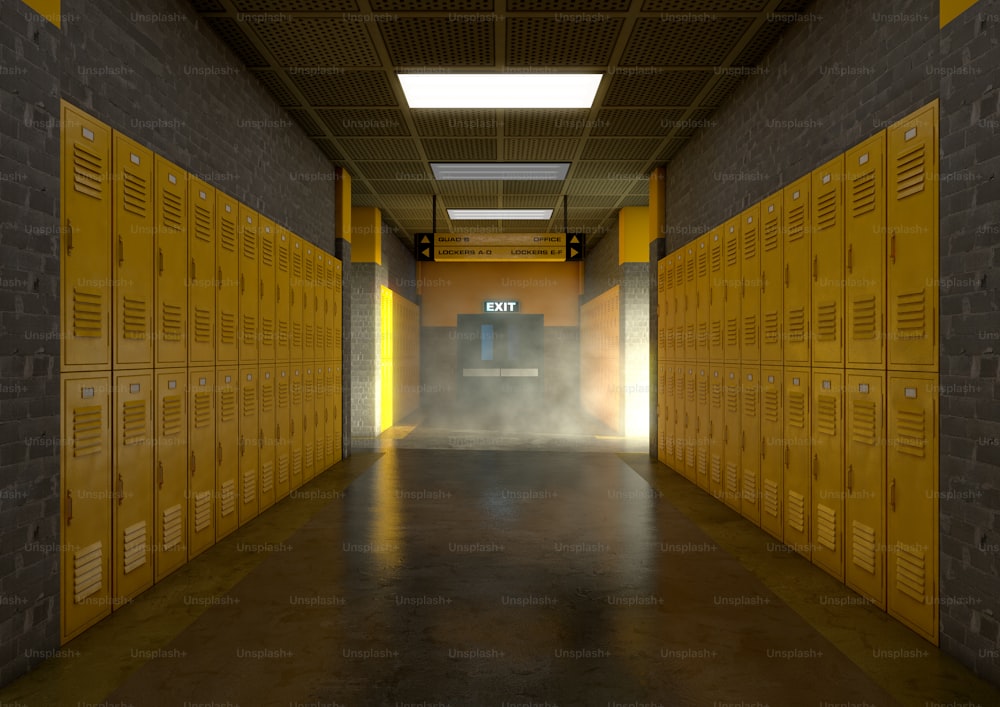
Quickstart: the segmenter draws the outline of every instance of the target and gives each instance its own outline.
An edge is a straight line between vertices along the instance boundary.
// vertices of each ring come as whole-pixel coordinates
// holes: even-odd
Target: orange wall
[[[457,314],[474,314],[483,312],[483,302],[487,300],[519,300],[521,313],[543,314],[545,326],[579,326],[579,298],[582,280],[582,263],[534,263],[500,262],[474,263],[418,262],[418,291],[422,297],[421,304],[421,326],[457,327]]]

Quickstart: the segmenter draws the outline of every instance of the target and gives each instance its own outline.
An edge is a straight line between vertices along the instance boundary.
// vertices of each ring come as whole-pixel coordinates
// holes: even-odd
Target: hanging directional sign
[[[584,234],[435,234],[423,233],[415,235],[417,259],[421,261],[441,261],[452,262],[475,261],[481,262],[498,261],[530,261],[551,262],[582,261],[585,253],[585,243]]]

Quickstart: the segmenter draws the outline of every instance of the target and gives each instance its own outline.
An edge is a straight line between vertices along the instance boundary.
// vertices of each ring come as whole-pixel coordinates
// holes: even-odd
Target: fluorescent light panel
[[[413,74],[399,73],[398,77],[410,108],[512,108],[591,108],[603,74],[441,74],[425,73]]]
[[[551,208],[529,209],[486,209],[450,208],[446,210],[452,220],[550,220],[553,210]]]
[[[565,180],[570,165],[569,161],[558,163],[430,163],[435,179],[442,180]]]

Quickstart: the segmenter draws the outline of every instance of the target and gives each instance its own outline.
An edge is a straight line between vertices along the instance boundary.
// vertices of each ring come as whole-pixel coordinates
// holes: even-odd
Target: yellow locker
[[[685,339],[684,344],[685,360],[692,362],[696,360],[697,356],[697,251],[696,244],[692,243],[685,247],[684,258],[684,279],[685,305],[684,322],[685,326],[684,333]]]
[[[303,445],[304,433],[302,421],[303,417],[303,369],[300,364],[291,364],[290,369],[290,384],[291,400],[288,430],[288,442],[290,461],[290,490],[294,491],[302,485],[305,479],[303,462],[304,450]]]
[[[112,454],[110,419],[112,414],[110,373],[71,373],[61,375],[61,438],[67,443],[60,453],[61,473],[61,510],[60,537],[65,549],[59,553],[61,578],[60,634],[63,644],[109,614],[111,610],[110,594],[111,590],[110,571],[112,491],[111,486]]]
[[[783,337],[782,333],[783,301],[782,275],[783,271],[782,216],[782,192],[778,191],[762,202],[760,212],[761,229],[760,288],[761,362],[767,364],[781,364],[783,360]]]
[[[722,500],[724,496],[725,445],[724,441],[725,429],[725,371],[722,366],[713,364],[709,370],[710,379],[709,390],[709,453],[710,457],[709,482],[709,489],[713,496]]]
[[[305,252],[304,243],[300,237],[290,233],[291,249],[291,264],[289,288],[290,353],[289,361],[301,361],[303,356],[303,322],[304,262]]]
[[[239,263],[239,361],[241,366],[258,362],[260,338],[260,288],[259,271],[260,247],[259,216],[256,212],[241,203],[238,210]]]
[[[276,501],[289,495],[290,487],[291,457],[288,436],[289,432],[291,396],[291,372],[288,364],[278,364],[276,368],[275,390],[276,394],[275,425],[275,491]]]
[[[900,373],[889,371],[887,375],[887,396],[888,436],[887,441],[888,507],[886,511],[887,549],[887,607],[890,614],[936,645],[938,641],[938,529],[939,523],[938,445],[938,379],[936,374]]]
[[[193,558],[215,543],[215,525],[214,521],[215,507],[216,432],[215,369],[211,367],[188,369],[188,455],[187,470],[189,475],[188,486],[188,510],[187,541],[189,558]]]
[[[784,463],[783,480],[784,501],[782,511],[784,520],[783,541],[805,557],[811,558],[810,534],[811,528],[811,463],[810,368],[784,367],[784,440],[783,459]]]
[[[740,278],[741,346],[741,358],[742,362],[759,363],[761,356],[760,311],[761,303],[761,228],[760,205],[756,204],[740,214],[741,274]]]
[[[215,254],[217,226],[216,219],[216,194],[213,187],[189,174],[188,181],[188,250],[189,262],[188,325],[188,353],[190,366],[213,365],[215,360],[216,282]]]
[[[845,156],[845,221],[846,267],[845,302],[848,317],[845,326],[845,362],[847,367],[884,369],[885,365],[884,331],[885,327],[884,299],[886,274],[885,133],[881,132],[848,151]]]
[[[258,434],[259,440],[259,467],[258,487],[259,511],[262,512],[274,504],[276,489],[277,441],[276,432],[277,408],[276,369],[272,366],[260,366],[258,373],[260,399],[259,404]]]
[[[324,293],[325,342],[322,359],[329,362],[335,360],[336,331],[336,321],[339,316],[338,306],[335,297],[337,271],[336,266],[338,261],[331,254],[326,254],[326,279]]]
[[[724,276],[722,285],[724,300],[724,323],[723,360],[728,363],[739,363],[741,359],[741,351],[740,342],[742,330],[741,307],[741,291],[739,285],[741,277],[740,230],[739,219],[735,218],[727,222],[723,228],[724,250]]]
[[[684,456],[683,473],[691,482],[696,483],[697,476],[697,369],[693,363],[688,363],[684,371],[685,386],[684,405]]]
[[[888,368],[894,369],[938,371],[937,305],[938,301],[939,256],[938,235],[939,226],[938,203],[938,100],[887,128],[888,201],[887,208],[888,248],[887,283],[888,293]]]
[[[843,402],[844,370],[814,368],[812,386],[812,480],[811,484],[812,512],[812,561],[840,581],[844,580],[844,435]]]
[[[845,286],[844,269],[844,156],[840,155],[812,172],[811,194],[812,198],[812,273],[811,313],[812,331],[812,365],[820,367],[842,367],[844,359],[844,334],[843,319]]]
[[[175,165],[157,155],[155,159],[155,231],[154,248],[156,277],[154,288],[155,303],[154,310],[155,354],[154,367],[185,366],[188,362],[187,322],[188,302],[188,262],[187,247],[189,235],[187,196],[188,198],[187,174]]]
[[[783,309],[784,365],[803,364],[808,365],[810,361],[810,330],[809,317],[811,305],[811,243],[810,192],[811,176],[807,175],[784,188],[782,196],[784,275]]]
[[[260,450],[260,386],[256,366],[244,366],[239,368],[238,391],[239,435],[238,485],[237,502],[239,523],[240,527],[259,513],[259,498],[258,494]]]
[[[782,540],[783,450],[784,434],[782,408],[782,394],[783,370],[779,367],[765,367],[761,369],[760,390],[761,414],[761,436],[760,461],[761,493],[760,524],[763,529],[778,539]]]
[[[676,420],[676,371],[676,367],[673,362],[667,362],[665,366],[663,384],[664,398],[663,421],[664,419],[663,457],[661,461],[672,468],[676,468],[675,454],[676,446],[675,432]]]
[[[676,362],[674,369],[674,413],[675,417],[674,430],[674,470],[681,475],[685,475],[686,444],[685,413],[686,379],[685,375],[686,367],[683,362]]]
[[[696,384],[697,390],[695,436],[696,458],[696,479],[697,485],[704,489],[709,491],[709,443],[708,430],[710,425],[709,412],[709,384],[710,380],[708,363],[699,362],[696,371]]]
[[[310,243],[303,241],[302,312],[302,325],[303,337],[301,358],[305,361],[313,361],[315,357],[315,286],[316,268],[315,249]]]
[[[334,441],[334,463],[339,462],[344,456],[343,441],[343,371],[341,363],[334,362],[333,369],[334,381],[333,385],[334,415],[333,427]]]
[[[113,606],[117,608],[153,584],[153,563],[152,559],[154,502],[153,494],[154,430],[153,417],[154,411],[153,374],[148,370],[113,374],[114,386],[112,399],[115,411],[114,442],[115,455],[113,472],[114,494],[112,525],[114,550],[113,571]]]
[[[324,373],[323,388],[323,414],[319,424],[323,440],[323,470],[329,469],[336,462],[335,455],[335,448],[334,427],[338,404],[335,398],[334,387],[335,387],[333,363],[329,363],[323,366]]]
[[[724,370],[724,412],[723,453],[724,461],[723,500],[736,511],[741,511],[741,451],[740,442],[742,409],[741,408],[740,392],[742,385],[740,368],[727,366]]]
[[[725,244],[722,227],[709,232],[708,238],[709,258],[709,361],[724,361],[725,300],[726,296],[724,280],[725,276],[724,258]]]
[[[188,458],[188,414],[186,402],[187,370],[181,368],[156,372],[156,398],[154,516],[156,531],[153,557],[156,582],[160,580],[185,563],[188,558],[187,538]]]
[[[112,180],[111,129],[63,101],[61,105],[61,191],[60,198],[62,226],[60,250],[60,332],[60,365],[62,371],[85,370],[111,370],[111,349],[112,273],[111,266]]]
[[[845,459],[846,463],[845,494],[845,580],[847,585],[885,610],[885,471],[885,428],[884,423],[885,401],[885,373],[877,371],[848,371],[846,394],[846,427]]]
[[[277,316],[276,304],[277,300],[276,285],[277,230],[275,224],[270,220],[260,216],[259,221],[259,238],[260,252],[258,261],[259,279],[259,321],[258,354],[259,362],[270,363],[275,362]]]
[[[666,332],[665,330],[667,318],[666,289],[666,257],[657,261],[657,360],[661,362],[665,361],[667,356],[666,351]]]
[[[674,273],[673,280],[674,302],[674,360],[678,362],[687,360],[687,354],[685,346],[685,324],[686,310],[685,299],[686,295],[684,259],[684,249],[680,249],[674,253]]]
[[[667,411],[666,388],[666,376],[668,367],[666,362],[661,356],[657,363],[657,403],[656,407],[657,431],[657,459],[662,463],[667,464],[666,457]]]
[[[710,289],[711,285],[709,271],[710,243],[708,233],[696,240],[696,287],[695,306],[696,328],[696,360],[705,362],[709,361],[710,339],[709,325],[710,299]]]
[[[340,259],[334,258],[334,291],[333,295],[334,313],[334,342],[333,361],[342,361],[343,305],[343,265]]]
[[[315,254],[314,306],[315,330],[314,361],[323,362],[326,357],[326,345],[327,341],[326,326],[326,320],[328,309],[328,305],[326,301],[327,279],[327,254],[322,249],[314,248]]]
[[[279,362],[288,362],[290,357],[290,310],[289,306],[290,294],[291,244],[291,234],[285,229],[278,225],[276,241],[275,294],[275,360]]]
[[[664,356],[666,360],[675,361],[677,356],[675,340],[675,331],[677,311],[676,306],[674,271],[674,255],[670,254],[662,260],[663,266],[664,290],[663,300]]]
[[[153,195],[154,159],[151,151],[116,131],[113,138],[114,187],[113,258],[115,276],[113,291],[115,304],[114,327],[114,369],[152,368],[153,363],[153,233],[155,228]]]
[[[741,387],[740,394],[742,411],[740,435],[740,467],[741,483],[740,508],[742,515],[760,526],[761,502],[761,492],[760,469],[761,465],[760,372],[759,366],[751,365],[744,365],[741,370]]]
[[[216,364],[235,364],[238,359],[238,321],[240,304],[239,273],[240,268],[239,211],[237,201],[217,190],[216,195],[217,233],[216,266],[217,276],[216,285],[217,289],[216,302],[217,323],[216,330]]]
[[[327,456],[326,424],[328,415],[327,402],[326,367],[324,363],[317,362],[314,369],[314,384],[315,388],[314,399],[314,441],[315,475],[319,474],[328,469]]]
[[[216,476],[215,481],[216,541],[232,533],[239,526],[239,515],[237,511],[237,489],[240,466],[240,420],[238,400],[239,376],[238,369],[234,368],[217,368],[216,373]]]
[[[316,394],[314,365],[306,361],[303,365],[302,380],[302,410],[301,414],[302,426],[302,472],[304,482],[312,479],[316,474],[316,427],[315,422]]]

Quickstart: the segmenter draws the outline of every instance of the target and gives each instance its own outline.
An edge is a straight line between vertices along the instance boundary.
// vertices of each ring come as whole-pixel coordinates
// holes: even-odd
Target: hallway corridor
[[[641,454],[392,449],[351,457],[307,485],[61,650],[60,656],[0,692],[2,704],[41,705],[109,704],[154,705],[516,705],[933,704],[937,702],[996,704],[1000,695],[951,659],[681,478]]]

